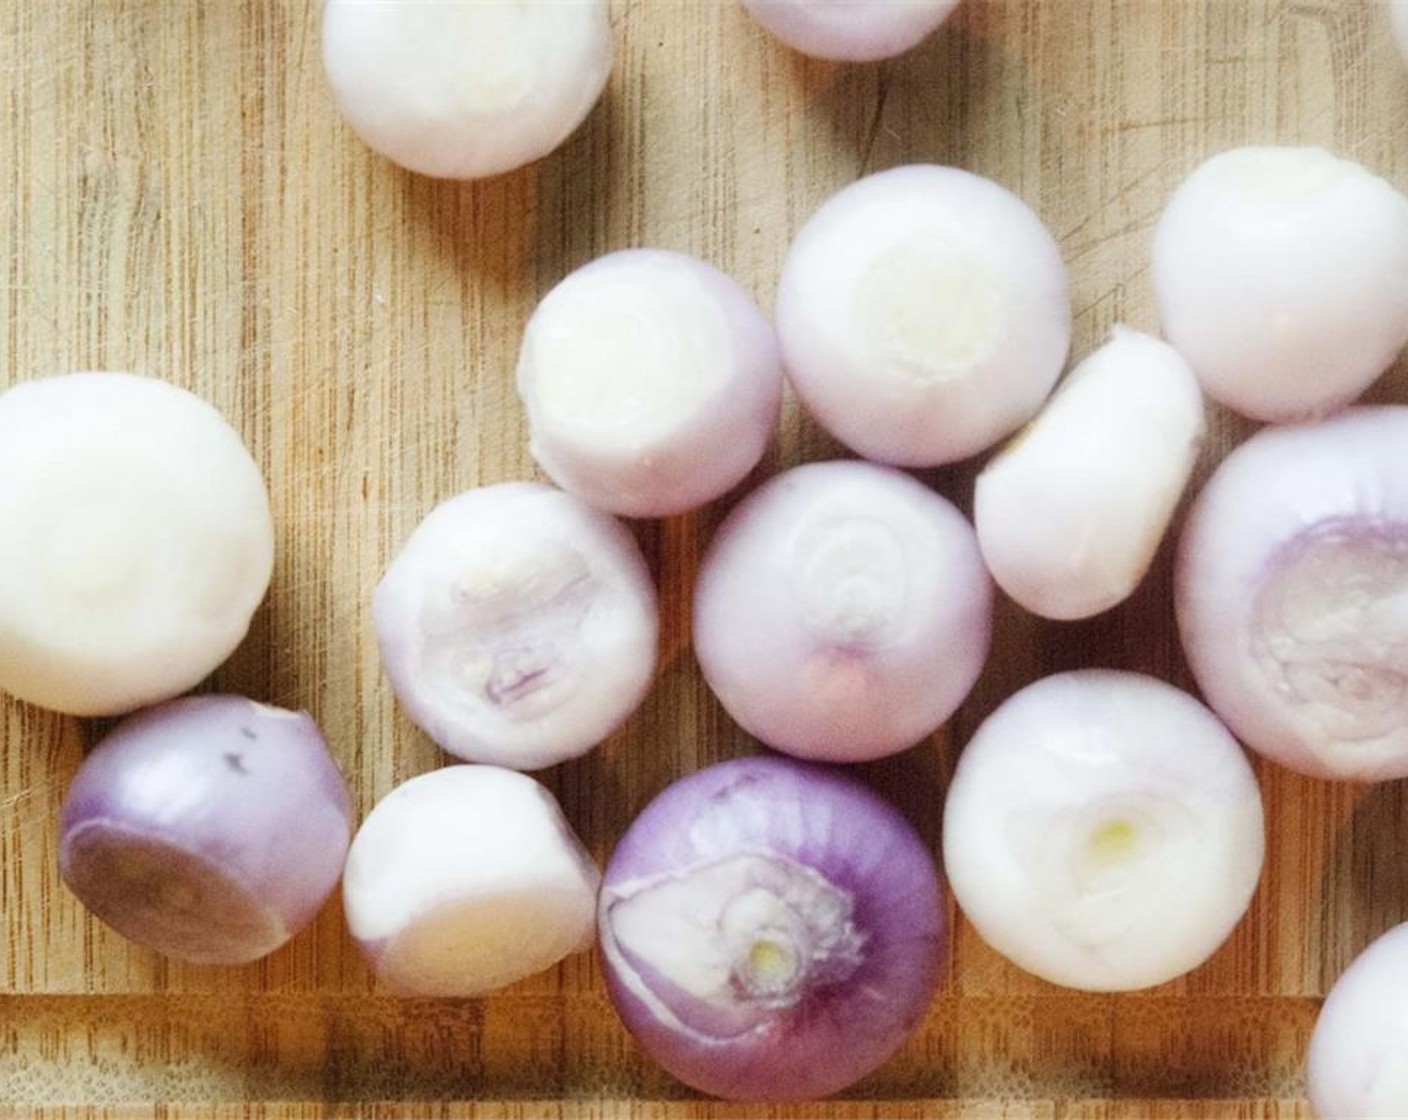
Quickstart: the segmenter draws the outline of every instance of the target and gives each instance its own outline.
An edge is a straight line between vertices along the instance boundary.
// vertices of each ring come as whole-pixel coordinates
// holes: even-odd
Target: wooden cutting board
[[[1172,186],[1210,152],[1249,142],[1317,143],[1354,157],[1408,187],[1408,78],[1379,5],[1359,0],[968,0],[947,28],[910,56],[881,66],[843,67],[806,61],[773,45],[727,0],[616,0],[617,63],[608,96],[564,149],[534,167],[479,185],[418,179],[371,155],[339,121],[322,80],[315,6],[266,0],[7,0],[0,16],[0,384],[85,367],[131,369],[168,378],[208,396],[241,429],[267,471],[278,519],[279,557],[272,593],[248,640],[213,684],[317,715],[364,811],[396,783],[444,761],[395,709],[370,637],[368,595],[388,559],[432,503],[477,483],[534,475],[511,378],[520,331],[537,298],[571,269],[606,251],[643,244],[697,253],[733,273],[769,307],[789,237],[825,197],[863,173],[917,160],[955,164],[998,179],[1034,205],[1057,235],[1072,273],[1079,357],[1121,322],[1156,330],[1147,269],[1151,229]],[[1190,977],[1147,993],[1103,997],[1061,991],[1007,966],[960,921],[942,995],[906,1049],[842,1101],[758,1110],[701,1101],[649,1064],[614,1019],[590,954],[483,1002],[397,1001],[375,990],[331,903],[316,926],[260,965],[228,971],[168,964],[90,922],[56,878],[54,832],[60,794],[98,728],[3,701],[0,727],[0,1114],[59,1116],[597,1118],[1029,1117],[1092,1120],[1306,1116],[1300,1059],[1321,996],[1355,952],[1408,914],[1408,807],[1396,783],[1360,791],[1259,768],[1269,814],[1269,863],[1252,911],[1222,952]],[[603,860],[632,816],[676,774],[754,749],[706,692],[688,646],[689,590],[699,555],[722,511],[636,526],[663,590],[666,656],[650,699],[628,727],[591,756],[545,775],[590,847]],[[1172,631],[1168,549],[1129,604],[1087,624],[1041,624],[1004,603],[991,665],[948,731],[901,757],[861,769],[936,845],[941,797],[958,748],[1005,695],[1047,672],[1086,665],[1134,668],[1189,684]],[[844,452],[790,403],[776,445],[755,477]],[[1249,426],[1217,412],[1198,481]],[[967,509],[974,465],[925,475]],[[1408,366],[1401,364],[1371,396],[1408,401]]]

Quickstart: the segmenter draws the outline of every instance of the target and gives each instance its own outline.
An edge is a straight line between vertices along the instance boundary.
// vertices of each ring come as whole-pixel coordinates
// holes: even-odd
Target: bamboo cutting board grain
[[[370,638],[368,596],[384,565],[430,505],[472,484],[533,475],[511,379],[519,334],[536,299],[571,269],[608,250],[648,244],[702,255],[737,276],[768,307],[789,237],[825,197],[860,174],[911,161],[949,162],[1001,180],[1035,206],[1057,235],[1072,273],[1079,357],[1119,322],[1155,330],[1146,254],[1166,194],[1206,154],[1242,142],[1318,143],[1359,159],[1408,188],[1408,79],[1379,6],[1358,0],[967,0],[949,26],[909,57],[880,66],[844,67],[806,61],[773,45],[727,0],[615,0],[617,59],[609,96],[563,149],[536,167],[470,186],[416,178],[369,154],[339,121],[322,80],[315,7],[270,0],[12,0],[0,5],[0,383],[81,368],[122,368],[167,377],[212,399],[248,438],[272,486],[281,547],[272,592],[247,641],[213,684],[317,715],[364,811],[395,784],[443,760],[395,709]],[[1056,990],[1005,965],[960,922],[941,997],[904,1051],[840,1102],[754,1109],[699,1100],[649,1064],[614,1019],[589,954],[483,1002],[396,1001],[376,991],[344,933],[337,903],[287,948],[254,967],[224,971],[165,963],[89,922],[56,878],[54,829],[61,792],[99,728],[6,701],[0,704],[0,1113],[46,1117],[465,1117],[471,1120],[701,1120],[751,1116],[873,1120],[964,1117],[1087,1120],[1306,1117],[1300,1059],[1321,995],[1358,949],[1408,914],[1408,810],[1399,784],[1361,790],[1305,780],[1260,766],[1270,829],[1267,871],[1250,916],[1212,962],[1185,979],[1141,995],[1093,996]],[[705,691],[688,647],[689,585],[720,509],[636,528],[662,588],[666,646],[660,675],[642,712],[597,753],[545,775],[589,846],[603,860],[630,818],[674,775],[754,748]],[[1006,694],[1047,672],[1089,664],[1131,668],[1190,683],[1173,638],[1168,548],[1132,602],[1088,624],[1042,624],[1003,604],[994,656],[975,693],[944,733],[902,757],[861,769],[937,845],[939,804],[959,746]],[[842,451],[789,402],[779,439],[754,478]],[[1218,411],[1198,480],[1249,427]],[[924,476],[968,508],[974,466]],[[1408,365],[1401,364],[1371,396],[1408,401]]]

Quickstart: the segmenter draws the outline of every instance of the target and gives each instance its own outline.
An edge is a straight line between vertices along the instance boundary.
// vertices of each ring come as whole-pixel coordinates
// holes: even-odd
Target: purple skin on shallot
[[[237,696],[191,696],[128,717],[102,740],[79,769],[64,798],[60,819],[59,868],[65,883],[90,911],[123,936],[175,959],[204,964],[241,964],[269,955],[311,921],[337,883],[351,836],[350,794],[311,717],[270,707]]]
[[[719,529],[700,568],[695,591],[694,644],[704,676],[732,718],[768,745],[795,756],[833,762],[858,762],[905,750],[936,730],[966,697],[984,665],[990,642],[992,592],[972,527],[950,503],[900,471],[854,460],[804,465],[778,475],[739,504]]]
[[[947,937],[938,869],[923,842],[892,806],[834,770],[776,757],[755,757],[722,763],[679,780],[652,801],[623,836],[608,865],[599,902],[598,924],[609,994],[629,1030],[652,1057],[678,1079],[708,1094],[736,1100],[814,1099],[841,1091],[883,1064],[897,1050],[924,1013],[937,985]]]
[[[1247,746],[1292,769],[1314,777],[1372,782],[1408,776],[1408,543],[1408,406],[1359,406],[1320,422],[1263,429],[1225,458],[1193,505],[1181,536],[1175,585],[1176,617],[1185,654],[1207,702]]]

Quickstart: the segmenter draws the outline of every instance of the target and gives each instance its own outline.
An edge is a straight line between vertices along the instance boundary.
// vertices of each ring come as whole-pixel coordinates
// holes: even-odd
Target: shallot
[[[934,862],[923,842],[896,810],[859,784],[830,770],[772,756],[725,762],[679,780],[653,800],[626,832],[610,860],[600,896],[598,924],[609,994],[627,1027],[650,1055],[674,1076],[701,1091],[729,1099],[812,1099],[840,1091],[886,1062],[918,1022],[937,987],[947,937],[941,888]]]
[[[1310,1040],[1307,1065],[1309,1096],[1313,1111],[1320,1120],[1372,1120],[1408,1116],[1408,1003],[1402,995],[1408,987],[1408,923],[1383,934],[1356,958],[1336,982],[1321,1009]]]
[[[1146,573],[1191,473],[1204,432],[1203,401],[1193,372],[1171,347],[1143,334],[1117,327],[1112,339],[1080,364],[1035,421],[986,467],[977,480],[974,509],[976,529],[983,556],[997,583],[1018,603],[1037,614],[1054,619],[1080,619],[1111,608],[1129,596]]]
[[[834,61],[867,62],[890,58],[909,51],[939,27],[957,7],[958,0],[784,0],[743,0],[744,6],[765,29],[785,45],[810,56]]]
[[[1158,225],[1153,245],[1152,276],[1165,336],[1189,361],[1208,395],[1255,420],[1288,421],[1324,416],[1352,402],[1394,362],[1408,338],[1408,197],[1362,166],[1317,148],[1251,147],[1222,152],[1199,166],[1174,193]]]
[[[618,727],[642,701],[652,678],[657,652],[658,616],[654,587],[639,548],[621,523],[557,489],[537,483],[503,483],[470,490],[437,506],[415,530],[376,588],[372,612],[384,670],[409,716],[443,749],[463,759],[523,769],[544,768],[588,751]]]
[[[720,527],[700,567],[695,590],[694,645],[706,680],[734,720],[769,745],[796,756],[838,762],[871,759],[909,748],[942,725],[967,695],[984,665],[990,642],[992,593],[971,526],[950,502],[898,470],[854,460],[799,466],[774,478],[744,499]]]
[[[668,517],[707,503],[734,487],[757,464],[777,424],[782,388],[781,359],[772,326],[739,284],[701,260],[661,250],[628,250],[604,256],[571,274],[546,296],[528,323],[518,367],[518,388],[527,410],[532,455],[558,485],[600,509],[628,517]]]
[[[1207,701],[1247,746],[1310,776],[1368,781],[1408,776],[1408,584],[1408,406],[1358,406],[1325,421],[1261,430],[1223,460],[1190,511],[1180,542],[1174,593],[1178,628],[1189,665]]]
[[[828,200],[797,234],[786,261],[777,296],[777,322],[788,377],[802,401],[821,425],[864,457],[900,466],[930,466],[970,457],[1012,432],[1036,412],[1062,370],[1070,343],[1071,311],[1066,273],[1058,247],[1034,211],[997,183],[955,168],[918,165],[891,169],[854,182]]]
[[[961,755],[944,810],[944,863],[958,906],[988,944],[1022,968],[1056,984],[1093,991],[1133,990],[1166,982],[1200,965],[1223,943],[1249,906],[1264,861],[1263,807],[1254,775],[1235,739],[1199,702],[1167,684],[1135,673],[1087,670],[1051,676],[1015,693],[986,720]]]
[[[541,971],[593,943],[596,899],[600,873],[546,788],[524,774],[491,766],[456,765],[425,773],[396,787],[372,809],[353,840],[344,875],[343,898],[349,928],[382,982],[399,995],[461,997],[482,995]]]
[[[557,148],[580,125],[601,95],[611,72],[612,42],[607,0],[327,0],[322,17],[322,59],[335,101],[355,131],[374,150],[413,171],[441,178],[472,179],[500,174],[535,161]]]
[[[40,706],[82,716],[123,714],[189,691],[226,660],[241,642],[268,587],[274,564],[274,528],[269,495],[259,468],[237,433],[214,407],[192,394],[162,380],[119,373],[78,373],[20,383],[0,396],[0,689]]]
[[[351,834],[350,795],[316,725],[308,715],[265,706],[238,696],[214,695],[175,700],[129,717],[110,732],[84,761],[63,798],[59,830],[59,870],[66,885],[92,913],[123,936],[175,959],[208,964],[245,964],[275,951],[311,920],[338,883]]]
[[[1390,0],[1390,7],[1394,36],[1400,51],[1407,62],[1408,60],[1408,0]]]

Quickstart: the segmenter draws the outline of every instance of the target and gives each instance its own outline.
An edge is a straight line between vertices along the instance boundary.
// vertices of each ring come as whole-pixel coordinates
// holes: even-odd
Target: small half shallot
[[[974,507],[976,529],[983,556],[996,582],[1020,605],[1043,617],[1066,620],[1085,618],[1115,606],[1130,595],[1146,573],[1188,481],[1204,432],[1203,402],[1194,373],[1173,348],[1149,336],[1117,327],[1111,340],[1083,361],[1034,421],[986,467],[977,480]]]
[[[349,928],[382,983],[400,996],[467,997],[485,994],[541,971],[593,943],[598,870],[547,789],[525,774],[491,766],[452,765],[415,777],[392,790],[369,813],[351,844],[343,881],[343,901]]]

